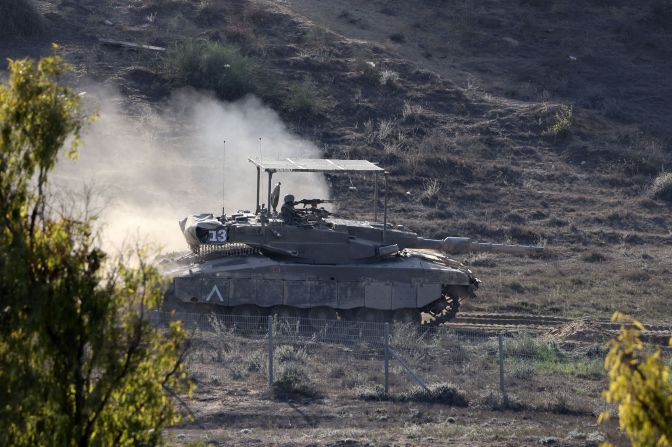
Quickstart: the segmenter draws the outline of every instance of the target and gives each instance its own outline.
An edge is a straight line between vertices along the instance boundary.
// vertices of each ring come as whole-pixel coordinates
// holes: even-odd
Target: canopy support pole
[[[267,206],[266,210],[270,210],[271,194],[271,187],[273,171],[267,171],[268,173],[268,192],[267,196],[268,196],[266,207]]]
[[[388,193],[387,180],[388,173],[386,170],[384,173],[384,207],[383,238],[383,242],[386,242],[387,218],[388,197]]]
[[[260,168],[261,167],[257,166],[257,175],[256,196],[256,213],[257,215],[260,211]]]
[[[373,205],[374,211],[374,222],[377,222],[377,207],[378,193],[377,180],[378,176],[377,172],[375,173],[374,174],[374,201]]]

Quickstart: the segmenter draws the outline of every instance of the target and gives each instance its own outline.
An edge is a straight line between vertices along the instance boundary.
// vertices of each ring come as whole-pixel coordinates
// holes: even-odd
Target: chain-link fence
[[[540,333],[514,332],[394,323],[381,323],[209,314],[155,314],[157,323],[179,318],[190,332],[191,348],[188,360],[191,377],[202,391],[235,381],[276,396],[334,396],[367,399],[433,399],[458,405],[469,403],[492,408],[501,407],[542,410],[563,414],[597,414],[605,408],[600,394],[607,384],[603,362],[608,346],[604,343],[573,341],[551,338]]]

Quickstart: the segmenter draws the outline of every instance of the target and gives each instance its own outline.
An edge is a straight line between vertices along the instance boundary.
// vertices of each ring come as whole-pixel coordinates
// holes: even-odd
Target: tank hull
[[[425,310],[449,293],[455,297],[471,295],[477,283],[470,272],[417,255],[393,256],[386,260],[363,264],[317,265],[293,263],[259,255],[218,258],[171,272],[173,276],[172,299],[182,303],[197,303],[228,308],[251,305],[266,309],[282,306],[300,309],[329,308],[340,311],[365,308],[383,311],[396,311],[402,309]]]

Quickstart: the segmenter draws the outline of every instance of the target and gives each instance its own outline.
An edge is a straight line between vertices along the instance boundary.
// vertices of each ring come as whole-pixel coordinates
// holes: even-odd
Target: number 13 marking
[[[227,238],[227,234],[225,229],[220,229],[222,230],[209,230],[209,237],[208,242],[226,242]]]

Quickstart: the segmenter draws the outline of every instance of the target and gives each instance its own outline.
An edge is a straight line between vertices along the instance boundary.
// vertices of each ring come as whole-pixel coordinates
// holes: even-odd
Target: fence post
[[[389,323],[385,321],[384,326],[385,349],[384,356],[384,391],[387,396],[389,389]]]
[[[268,324],[268,379],[269,387],[273,385],[274,380],[273,373],[273,318],[270,314],[267,318]]]
[[[508,405],[508,400],[505,387],[504,372],[504,349],[503,334],[499,332],[498,336],[499,354],[499,378],[500,388],[502,395],[503,403],[505,406]]]

